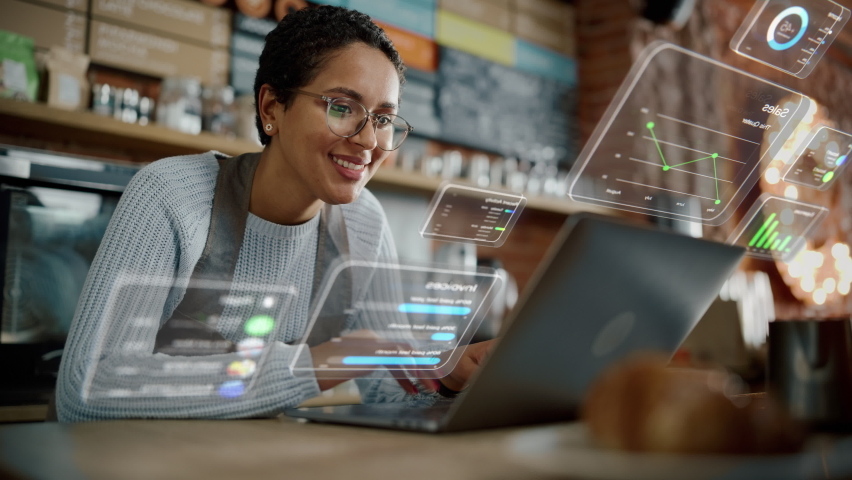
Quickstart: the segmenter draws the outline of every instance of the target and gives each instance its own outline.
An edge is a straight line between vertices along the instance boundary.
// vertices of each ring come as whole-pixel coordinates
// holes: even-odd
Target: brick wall
[[[631,0],[575,0],[579,80],[578,111],[581,145],[588,139],[631,66],[631,40],[636,14],[631,5]],[[507,269],[516,279],[521,290],[525,287],[566,218],[564,215],[526,209],[506,242],[500,249],[479,248],[478,256],[499,258]]]
[[[576,11],[579,91],[578,110],[581,140],[583,144],[587,141],[630,68],[632,63],[631,48],[631,33],[637,16],[629,0],[576,0],[575,5]]]

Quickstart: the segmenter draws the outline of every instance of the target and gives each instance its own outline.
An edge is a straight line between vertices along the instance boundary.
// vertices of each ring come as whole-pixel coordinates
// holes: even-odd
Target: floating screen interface
[[[656,43],[651,45],[637,63],[575,165],[568,180],[568,195],[574,200],[658,216],[721,226],[731,216],[750,188],[757,180],[771,157],[790,135],[809,109],[810,99],[798,93],[673,45]],[[678,65],[683,71],[696,72],[709,80],[711,87],[706,93],[713,100],[698,102],[703,105],[713,105],[711,109],[691,108],[692,102],[654,102],[660,75],[668,74],[670,65]],[[736,89],[723,95],[722,89]],[[765,137],[770,145],[763,146]]]
[[[740,245],[747,249],[747,255],[770,260],[790,261],[805,245],[808,237],[827,215],[828,210],[823,207],[765,194],[755,204],[732,235],[728,243]]]
[[[384,264],[349,262],[336,269],[331,280],[326,284],[320,300],[321,308],[313,315],[300,353],[291,366],[291,370],[327,378],[346,377],[353,371],[380,368],[391,370],[418,371],[422,375],[438,378],[447,375],[457,361],[460,352],[455,348],[468,344],[499,287],[500,278],[493,270],[466,271]],[[311,362],[306,361],[309,350]]]
[[[526,200],[523,196],[504,193],[451,184],[447,184],[438,190],[432,202],[425,222],[421,229],[421,235],[426,238],[432,238],[445,241],[473,243],[485,246],[498,247],[504,243],[524,207]]]
[[[209,299],[208,311],[217,313],[187,312],[176,313],[169,321],[176,333],[167,345],[161,345],[157,354],[153,352],[160,327],[163,305],[172,290],[172,279],[138,279],[122,283],[114,289],[99,335],[100,343],[93,349],[84,385],[84,397],[89,402],[152,397],[204,397],[227,400],[248,396],[265,362],[271,359],[280,324],[289,309],[295,294],[294,288],[215,282],[198,282],[188,287],[186,296],[194,291]],[[123,317],[122,312],[134,312]]]
[[[800,78],[806,77],[814,68],[850,17],[850,11],[832,0],[760,0],[755,5],[731,41],[730,47],[739,54],[773,67]]]
[[[852,135],[819,124],[811,131],[806,139],[796,151],[796,159],[790,167],[784,177],[785,181],[823,190],[828,189],[841,170],[848,162],[849,155],[852,151]]]

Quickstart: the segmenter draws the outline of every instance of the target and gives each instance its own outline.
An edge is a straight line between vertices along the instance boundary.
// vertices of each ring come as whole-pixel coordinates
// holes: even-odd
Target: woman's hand
[[[438,392],[441,384],[448,389],[458,392],[465,388],[474,374],[482,365],[496,343],[494,339],[449,350],[441,354],[442,363],[447,362],[451,356],[460,352],[460,356],[452,369],[447,374],[445,370],[433,371],[408,371],[417,378],[417,383],[425,390],[432,393]]]
[[[456,391],[460,391],[464,389],[473,375],[481,366],[495,345],[495,339],[468,345],[464,347],[459,347],[464,349],[458,361],[452,370],[445,376],[439,380],[446,388]],[[447,351],[444,355],[450,356],[454,351]]]

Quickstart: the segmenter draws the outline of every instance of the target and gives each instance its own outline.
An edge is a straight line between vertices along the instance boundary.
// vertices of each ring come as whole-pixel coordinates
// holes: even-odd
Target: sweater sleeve
[[[315,378],[294,378],[289,365],[295,354],[295,348],[279,342],[271,344],[245,392],[231,389],[220,395],[222,385],[229,380],[224,368],[229,362],[241,359],[236,353],[201,357],[174,357],[152,353],[157,331],[184,293],[180,288],[136,288],[128,295],[116,295],[116,287],[125,278],[165,278],[177,285],[188,280],[193,254],[196,260],[201,248],[189,241],[206,228],[173,207],[176,189],[153,169],[146,167],[135,176],[124,193],[108,227],[86,280],[68,336],[57,382],[56,402],[59,419],[64,422],[124,418],[227,418],[274,415],[320,393]],[[299,361],[310,361],[309,356],[302,355]]]

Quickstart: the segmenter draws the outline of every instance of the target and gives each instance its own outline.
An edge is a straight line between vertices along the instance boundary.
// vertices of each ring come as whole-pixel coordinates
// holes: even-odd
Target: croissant
[[[738,395],[738,378],[719,371],[666,368],[666,358],[647,354],[628,359],[609,368],[590,387],[581,409],[581,416],[592,439],[601,446],[620,450],[678,453],[713,453],[736,454],[784,453],[800,450],[804,440],[803,429],[781,408],[770,399]]]

